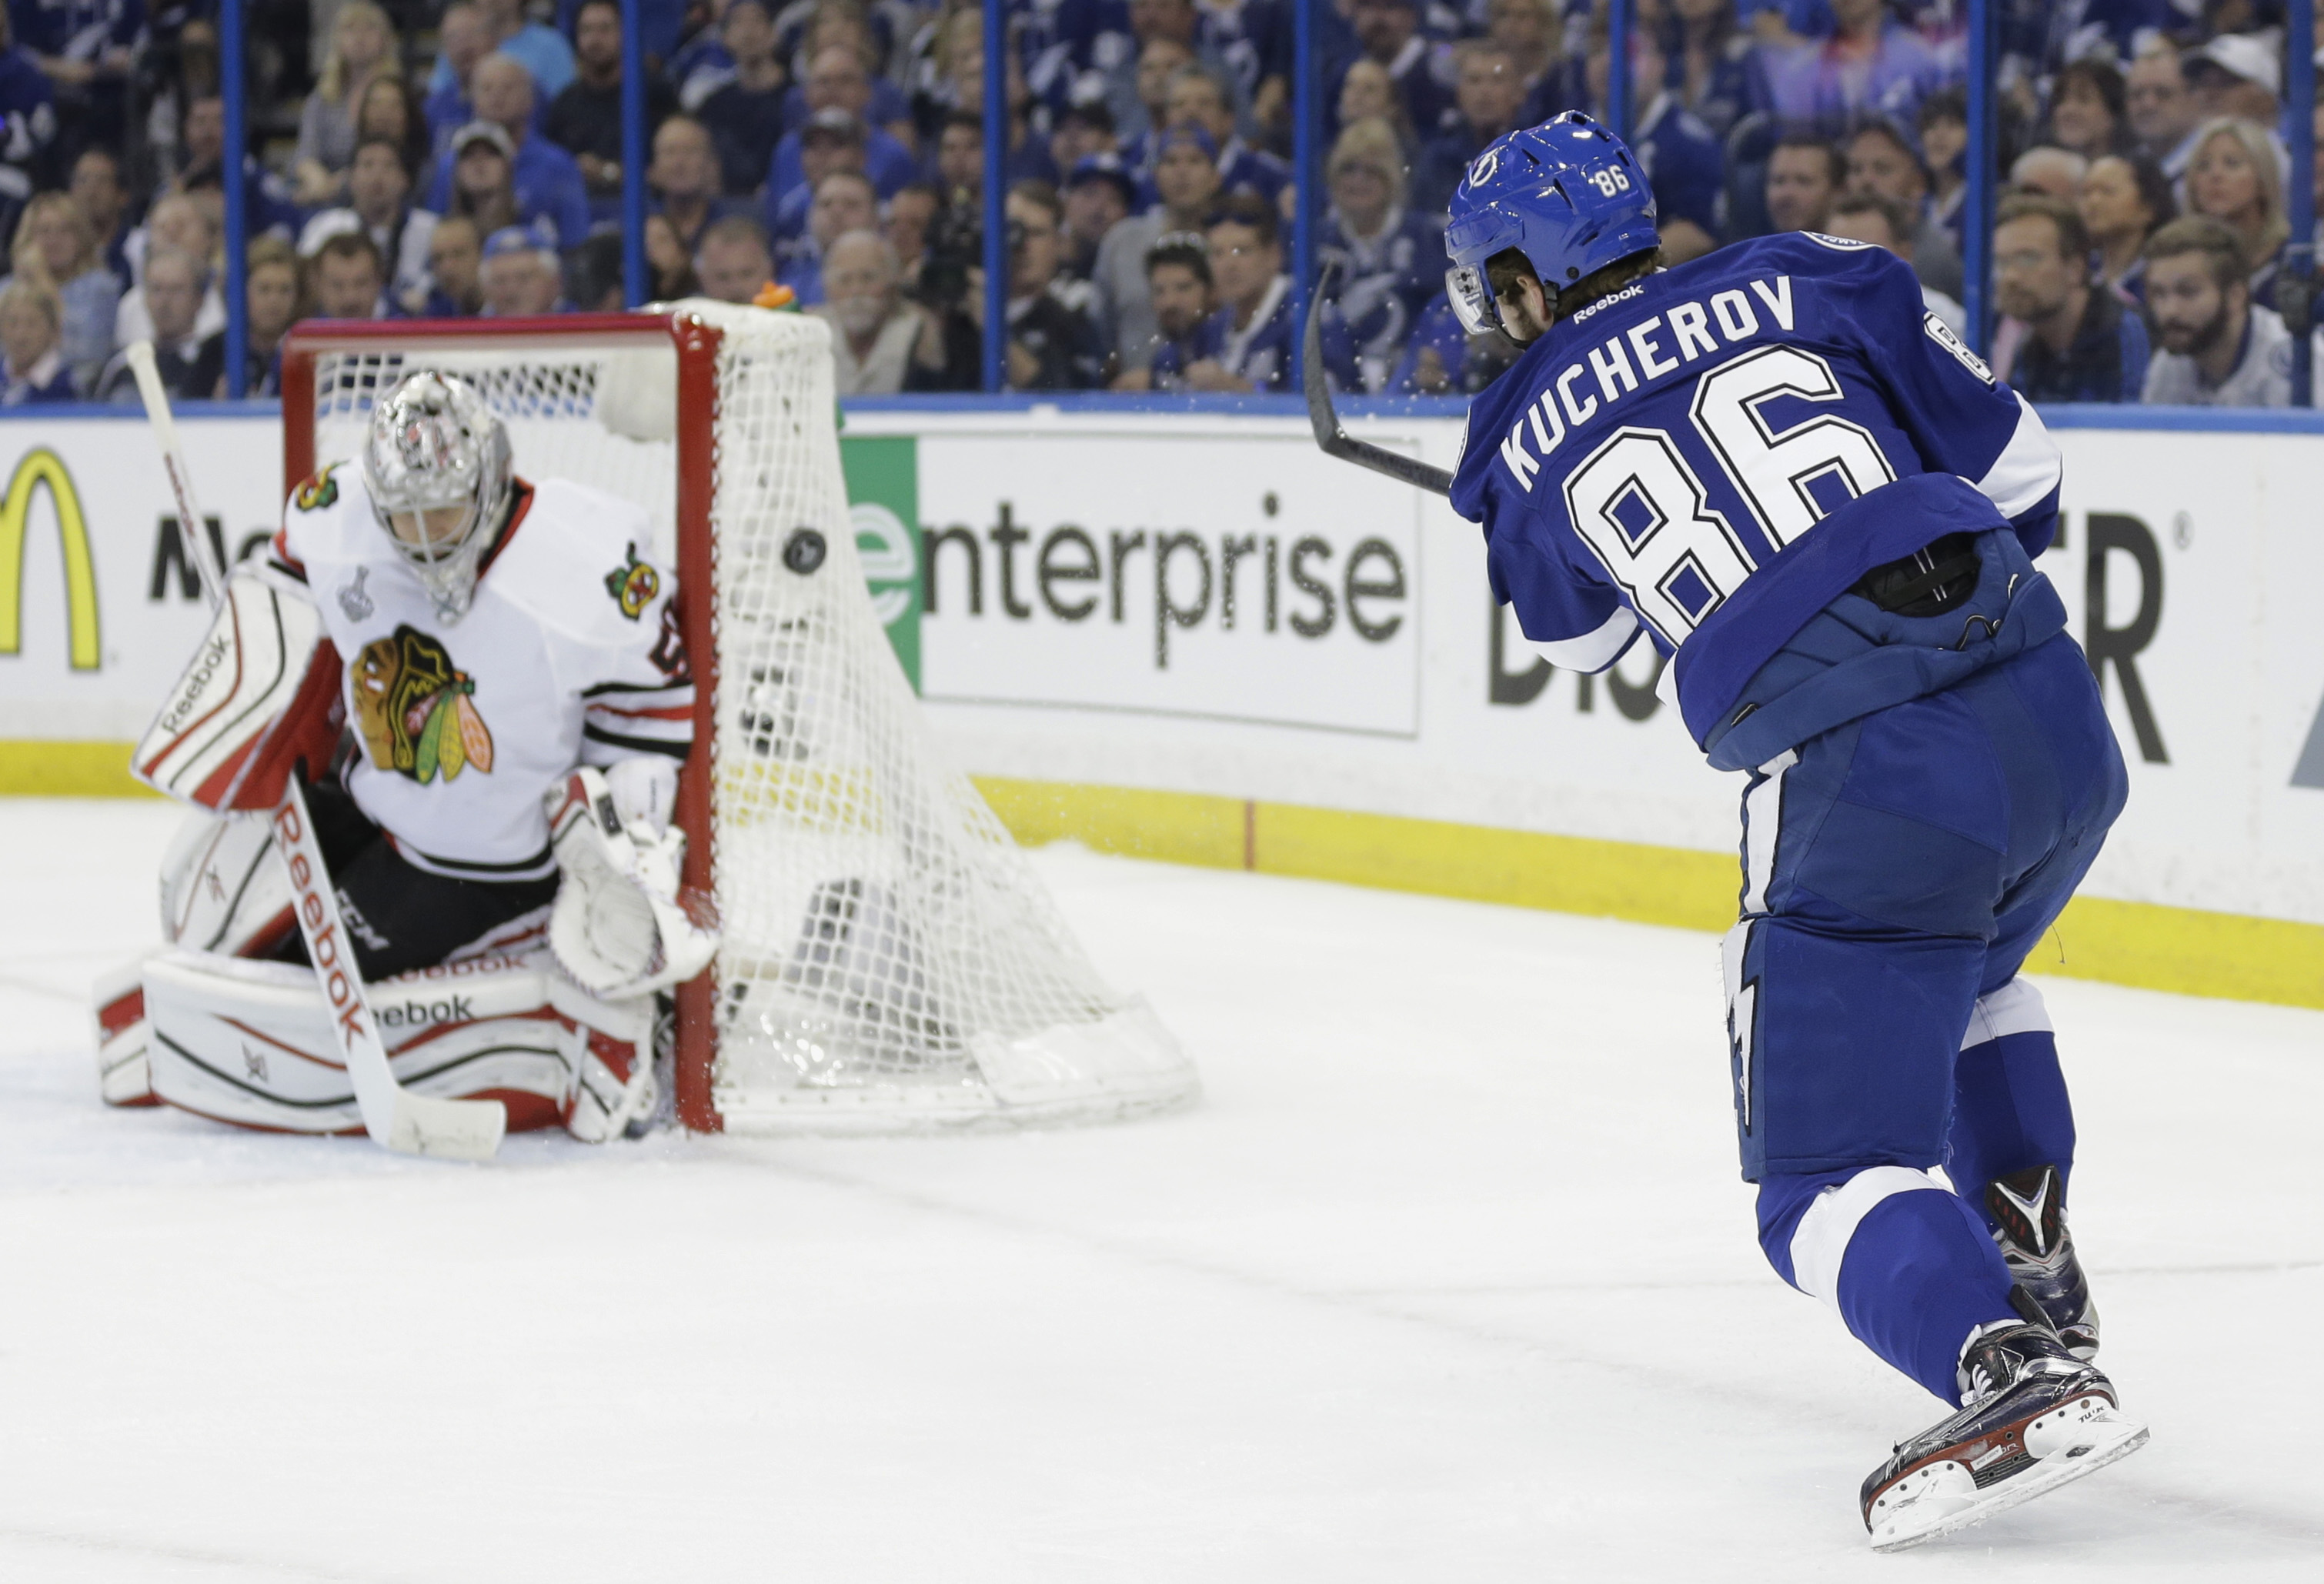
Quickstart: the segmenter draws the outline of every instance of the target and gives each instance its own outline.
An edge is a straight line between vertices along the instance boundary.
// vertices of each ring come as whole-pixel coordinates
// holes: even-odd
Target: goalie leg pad
[[[144,964],[143,991],[150,1031],[152,1093],[173,1106],[238,1126],[303,1133],[362,1132],[363,1122],[331,1030],[330,1013],[310,971],[295,965],[240,960],[171,947]],[[497,1098],[507,1107],[511,1132],[564,1123],[575,1110],[576,1084],[592,1038],[638,1027],[638,1018],[560,1003],[554,977],[544,966],[492,958],[424,970],[370,985],[370,999],[399,1084],[433,1098]],[[584,1024],[575,1013],[585,1010],[613,1029]]]

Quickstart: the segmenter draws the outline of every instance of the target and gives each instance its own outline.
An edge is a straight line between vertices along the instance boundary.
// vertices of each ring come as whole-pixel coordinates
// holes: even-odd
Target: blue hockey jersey
[[[1805,624],[1869,571],[1950,533],[2014,526],[2029,557],[2045,548],[2054,530],[2061,458],[2037,416],[1925,308],[1912,268],[1881,249],[1808,233],[1748,241],[1630,284],[1560,321],[1473,403],[1452,493],[1455,511],[1485,527],[1493,593],[1552,662],[1584,672],[1610,667],[1643,631],[1675,661],[1665,674],[1693,739],[1707,748],[1753,675]]]

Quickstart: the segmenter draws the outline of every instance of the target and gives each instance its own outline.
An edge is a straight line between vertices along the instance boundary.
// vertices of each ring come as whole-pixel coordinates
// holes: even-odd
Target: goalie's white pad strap
[[[708,966],[717,949],[718,933],[697,923],[681,905],[678,894],[685,836],[676,825],[656,833],[643,819],[623,826],[604,775],[592,768],[576,769],[549,800],[552,841],[563,877],[549,926],[550,946],[559,966],[592,994],[615,999],[640,996],[689,980]]]
[[[245,573],[228,578],[226,598],[191,661],[132,756],[132,773],[163,794],[213,809],[271,807],[278,798],[295,760],[308,760],[310,774],[322,771],[337,740],[340,718],[337,656],[323,637],[319,614],[309,602]]]
[[[586,1064],[636,1066],[650,1039],[650,1003],[610,1005],[576,991],[542,964],[486,958],[406,974],[369,986],[370,1000],[399,1085],[434,1098],[497,1098],[508,1108],[510,1131],[565,1122],[574,1107],[576,1079]],[[245,1127],[307,1133],[361,1132],[363,1121],[332,1034],[329,1009],[309,969],[169,948],[147,961],[142,979],[152,1092],[180,1109]]]

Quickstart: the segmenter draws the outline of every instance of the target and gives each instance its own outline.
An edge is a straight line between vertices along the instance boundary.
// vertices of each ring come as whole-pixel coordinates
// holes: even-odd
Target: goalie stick
[[[1314,436],[1319,447],[1328,455],[1373,470],[1397,480],[1448,498],[1453,475],[1448,471],[1346,435],[1333,405],[1321,348],[1321,312],[1337,265],[1327,263],[1312,295],[1303,339],[1303,384]]]
[[[331,1016],[334,1034],[368,1136],[396,1153],[476,1161],[493,1158],[506,1128],[506,1110],[499,1101],[455,1100],[416,1095],[401,1087],[392,1073],[340,915],[337,896],[296,772],[271,819],[279,853],[292,882],[295,916]],[[226,569],[218,564],[196,503],[185,456],[148,341],[138,341],[124,352],[162,456],[179,513],[181,539],[214,609],[225,599]]]

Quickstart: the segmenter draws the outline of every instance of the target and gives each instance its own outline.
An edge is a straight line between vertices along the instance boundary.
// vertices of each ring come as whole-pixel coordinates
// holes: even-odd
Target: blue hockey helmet
[[[1488,260],[1510,247],[1520,251],[1553,293],[1620,259],[1657,246],[1656,206],[1647,178],[1628,147],[1600,123],[1582,112],[1566,112],[1538,126],[1511,131],[1476,156],[1452,197],[1444,244],[1453,267],[1447,273],[1447,290],[1456,313],[1471,334],[1499,324],[1499,309],[1484,268]]]

